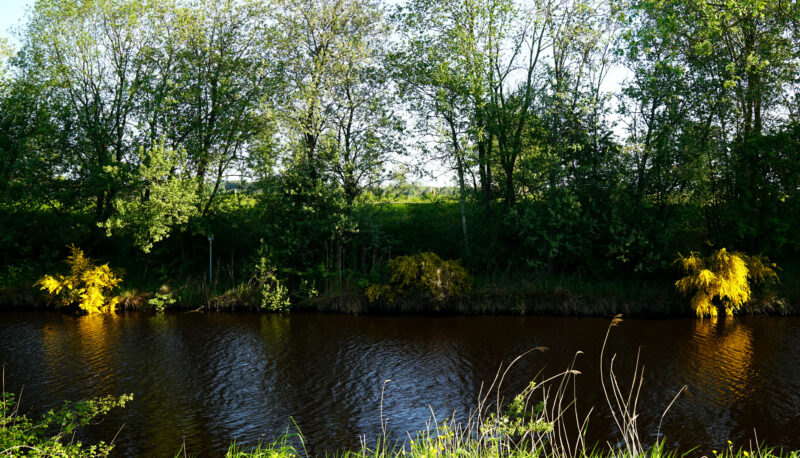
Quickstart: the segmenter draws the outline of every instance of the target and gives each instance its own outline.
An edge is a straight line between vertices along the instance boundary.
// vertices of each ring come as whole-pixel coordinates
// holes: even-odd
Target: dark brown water
[[[529,354],[509,374],[506,385],[512,391],[523,386],[538,373],[551,374],[565,368],[579,349],[577,387],[578,406],[583,412],[594,406],[589,426],[593,440],[618,441],[599,386],[599,351],[609,320],[535,317],[373,317],[314,315],[199,314],[76,316],[37,312],[0,314],[0,359],[5,365],[5,391],[23,392],[23,412],[35,414],[69,401],[107,394],[135,393],[135,400],[87,431],[85,439],[109,441],[124,422],[125,426],[116,441],[118,455],[172,456],[185,440],[189,453],[205,456],[222,454],[230,442],[251,443],[282,434],[294,421],[311,444],[310,453],[358,447],[362,434],[370,441],[379,435],[381,387],[388,378],[382,408],[392,434],[399,439],[424,428],[433,411],[441,419],[451,415],[462,416],[475,405],[481,384],[492,380],[499,365],[536,346],[548,346],[547,352]],[[689,387],[667,414],[662,428],[672,446],[721,448],[729,438],[739,445],[756,438],[772,445],[800,448],[800,318],[747,317],[714,323],[687,319],[659,321],[627,320],[613,330],[608,352],[618,354],[621,375],[630,375],[626,370],[640,347],[646,380],[640,398],[640,429],[645,442],[652,442],[662,411],[683,385]]]

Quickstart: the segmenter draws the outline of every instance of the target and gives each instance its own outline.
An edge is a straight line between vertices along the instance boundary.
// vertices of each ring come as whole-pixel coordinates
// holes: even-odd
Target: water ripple
[[[111,414],[105,422],[86,431],[87,440],[109,440],[122,422],[127,425],[117,442],[119,455],[173,455],[185,440],[191,454],[218,455],[234,439],[245,444],[280,435],[295,422],[312,446],[311,453],[359,446],[362,435],[371,441],[379,436],[381,413],[395,439],[425,428],[433,413],[440,421],[453,415],[463,419],[497,373],[498,367],[533,347],[546,346],[548,351],[529,353],[506,375],[504,395],[511,395],[533,379],[550,376],[568,367],[578,351],[576,393],[580,413],[594,408],[590,440],[615,442],[615,434],[599,385],[599,352],[608,320],[531,317],[364,317],[316,315],[182,314],[78,317],[53,313],[0,313],[0,360],[6,364],[6,389],[16,391],[25,385],[25,410],[35,413],[60,405],[63,399],[82,399],[97,395],[135,392],[135,400],[125,409]],[[795,350],[800,344],[800,319],[749,317],[717,322],[690,320],[648,321],[627,320],[613,331],[606,357],[616,353],[615,370],[627,384],[639,351],[646,382],[640,398],[640,423],[644,437],[654,438],[662,413],[682,385],[688,386],[664,420],[663,429],[672,445],[719,447],[729,438],[744,445],[757,427],[759,441],[800,448],[800,365]]]

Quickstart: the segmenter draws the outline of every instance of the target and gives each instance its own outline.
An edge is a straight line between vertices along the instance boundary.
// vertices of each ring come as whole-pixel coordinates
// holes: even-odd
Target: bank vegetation
[[[68,275],[62,261],[74,246],[123,275],[122,307],[230,309],[370,311],[435,310],[530,313],[693,312],[673,286],[684,274],[672,264],[680,252],[706,257],[721,250],[771,258],[781,281],[749,297],[750,310],[794,311],[798,303],[800,278],[800,128],[797,92],[800,79],[800,9],[792,2],[679,0],[530,0],[409,0],[390,4],[375,0],[320,1],[42,0],[34,3],[13,41],[0,40],[0,301],[4,306],[47,301],[33,284],[46,275]],[[391,262],[428,253],[461,266],[473,280],[458,300],[424,288],[393,300],[382,285],[392,284]],[[698,310],[726,309],[724,296],[711,295],[712,309],[695,302]],[[438,176],[451,179],[434,187],[415,184]]]

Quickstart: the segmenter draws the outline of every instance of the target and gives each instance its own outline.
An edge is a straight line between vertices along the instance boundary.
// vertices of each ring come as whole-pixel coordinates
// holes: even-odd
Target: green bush
[[[276,269],[268,264],[265,258],[261,256],[256,267],[256,281],[260,302],[260,309],[279,312],[288,311],[291,307],[291,303],[289,298],[288,289],[276,275]]]
[[[375,284],[368,286],[365,292],[371,303],[382,297],[391,302],[396,295],[405,295],[412,291],[416,291],[430,296],[435,300],[440,302],[462,294],[471,288],[472,279],[465,269],[456,261],[450,260],[442,260],[436,253],[424,252],[413,255],[397,257],[389,261],[391,276],[389,284]]]
[[[181,299],[168,285],[162,285],[147,302],[156,313],[163,313],[165,309],[174,305]]]
[[[122,407],[133,398],[132,394],[118,397],[108,396],[73,403],[67,402],[60,408],[49,411],[36,421],[18,413],[19,406],[14,394],[4,393],[0,399],[0,455],[23,457],[43,457],[60,456],[76,458],[87,457],[104,457],[109,455],[114,445],[103,442],[86,446],[80,442],[73,442],[72,435],[77,428],[88,425],[95,418],[105,414],[113,408]]]

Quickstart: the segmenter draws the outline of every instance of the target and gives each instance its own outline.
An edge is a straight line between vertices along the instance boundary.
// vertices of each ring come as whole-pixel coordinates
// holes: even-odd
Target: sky
[[[34,0],[0,0],[0,36],[8,39],[12,44],[17,43],[8,29],[19,26],[27,9],[33,5]]]

